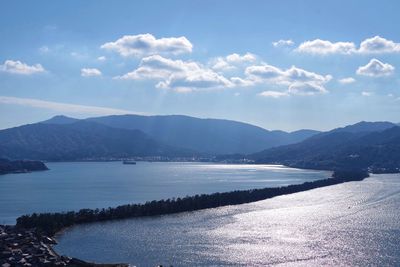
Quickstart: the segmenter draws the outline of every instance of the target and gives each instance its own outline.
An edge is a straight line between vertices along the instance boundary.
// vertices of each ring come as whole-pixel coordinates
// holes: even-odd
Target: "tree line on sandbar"
[[[367,171],[351,170],[334,171],[332,178],[307,182],[301,184],[270,188],[243,190],[239,190],[222,193],[204,194],[164,200],[150,201],[143,204],[130,204],[100,209],[82,209],[78,211],[47,213],[34,213],[30,215],[24,215],[18,218],[16,226],[23,228],[34,228],[38,231],[48,235],[53,235],[64,228],[79,224],[106,221],[147,216],[151,216],[193,211],[230,205],[234,205],[248,203],[263,200],[277,196],[295,193],[317,188],[338,184],[351,181],[360,181],[369,176]]]

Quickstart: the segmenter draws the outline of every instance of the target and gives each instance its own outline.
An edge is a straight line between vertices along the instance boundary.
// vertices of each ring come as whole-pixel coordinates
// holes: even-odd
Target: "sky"
[[[60,114],[80,118],[118,114],[166,115],[179,114],[205,118],[219,118],[246,122],[271,130],[277,129],[291,131],[302,129],[326,130],[362,121],[385,121],[400,122],[400,27],[400,1],[339,1],[289,0],[247,1],[208,0],[194,1],[74,1],[6,1],[0,1],[0,129],[41,121]]]

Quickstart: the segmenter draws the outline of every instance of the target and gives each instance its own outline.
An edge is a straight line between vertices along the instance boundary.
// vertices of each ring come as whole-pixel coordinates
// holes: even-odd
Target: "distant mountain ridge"
[[[0,157],[15,159],[37,159],[54,161],[77,160],[89,160],[146,156],[185,157],[199,157],[219,155],[216,160],[232,159],[237,161],[246,158],[259,163],[278,163],[293,167],[330,170],[341,169],[368,169],[378,172],[398,171],[400,166],[400,127],[390,122],[362,122],[325,132],[319,132],[311,130],[301,130],[290,133],[279,131],[269,131],[259,127],[235,121],[212,119],[201,119],[185,116],[154,116],[121,115],[85,119],[81,120],[58,115],[44,122],[12,128],[0,131]]]
[[[58,115],[46,120],[41,122],[41,123],[50,124],[69,124],[80,121],[80,119],[73,118],[62,115]]]
[[[85,121],[96,122],[110,127],[124,129],[139,130],[145,133],[154,139],[168,145],[178,147],[185,148],[202,153],[215,154],[246,153],[253,153],[265,148],[295,143],[299,142],[320,132],[319,131],[309,130],[301,130],[290,133],[282,131],[269,131],[259,127],[249,124],[235,121],[218,119],[203,119],[180,115],[149,116],[133,115],[115,115],[85,119]],[[42,123],[59,124],[75,122],[76,119],[61,116],[57,116]]]
[[[119,158],[137,156],[187,156],[193,153],[187,150],[173,147],[157,142],[139,130],[130,130],[113,128],[93,122],[85,121],[77,121],[66,124],[58,124],[38,123],[21,126],[0,131],[0,157],[16,159],[37,159],[54,161],[92,159],[107,158]]]
[[[370,122],[362,121],[355,124],[346,126],[344,127],[334,129],[328,132],[349,132],[353,133],[368,132],[377,132],[385,130],[391,128],[395,126],[400,126],[400,124],[396,124],[391,122],[384,121],[380,122]]]

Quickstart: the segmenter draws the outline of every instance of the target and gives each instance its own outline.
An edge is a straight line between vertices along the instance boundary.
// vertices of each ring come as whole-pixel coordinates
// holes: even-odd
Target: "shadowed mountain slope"
[[[78,121],[73,123],[63,124],[56,124],[40,123],[21,126],[0,131],[0,157],[20,159],[67,160],[96,159],[104,157],[108,158],[113,157],[150,156],[178,156],[192,154],[189,151],[165,145],[154,140],[142,132],[138,130],[117,129],[93,122],[85,121]]]
[[[364,122],[363,128],[358,125],[345,127],[340,130],[336,129],[329,132],[319,134],[305,140],[297,144],[290,145],[267,149],[261,152],[250,155],[249,158],[253,159],[258,163],[279,163],[294,167],[318,169],[369,169],[375,172],[397,172],[400,167],[400,127],[396,126],[388,128],[382,124],[371,123],[369,128]],[[365,129],[379,129],[376,131],[368,131]],[[354,130],[359,129],[360,131]]]
[[[159,141],[172,146],[182,147],[197,151],[204,153],[215,154],[242,153],[251,153],[260,151],[260,149],[299,142],[319,132],[318,131],[308,130],[303,130],[290,133],[279,131],[269,131],[259,127],[250,124],[228,120],[214,119],[202,119],[191,117],[178,115],[160,116],[120,115],[101,117],[86,119],[92,121],[116,128],[129,129],[136,129],[140,130]]]

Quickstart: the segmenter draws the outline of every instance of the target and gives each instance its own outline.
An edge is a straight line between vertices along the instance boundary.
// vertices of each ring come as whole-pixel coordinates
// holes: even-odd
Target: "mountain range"
[[[3,130],[0,131],[0,157],[12,159],[26,159],[55,161],[76,160],[90,160],[152,156],[177,157],[212,157],[218,154],[217,160],[248,158],[256,163],[277,163],[300,168],[325,169],[369,169],[375,172],[385,172],[398,171],[400,166],[400,125],[389,122],[362,122],[325,132],[302,130],[289,133],[282,131],[269,131],[250,124],[227,120],[213,119],[202,119],[180,115],[160,116],[117,115],[84,119],[78,119],[61,116],[56,116],[46,121]]]
[[[162,116],[121,115],[91,118],[82,120],[63,116],[57,116],[42,122],[20,126],[0,131],[0,156],[12,159],[27,159],[57,161],[68,160],[81,160],[153,156],[177,157],[208,156],[219,154],[244,153],[254,153],[262,148],[266,148],[298,142],[320,132],[311,130],[302,130],[290,133],[282,131],[269,131],[259,127],[244,123],[234,121],[214,119],[202,119],[180,115]]]
[[[71,160],[79,160],[115,158],[120,158],[136,156],[187,156],[193,154],[190,151],[169,146],[158,142],[148,136],[139,130],[132,130],[112,128],[98,123],[87,121],[77,121],[72,123],[62,124],[40,123],[26,125],[0,131],[0,157],[4,157],[14,159],[27,159],[56,161]]]
[[[301,130],[289,133],[282,131],[271,131],[249,124],[235,121],[218,119],[203,119],[179,115],[155,116],[127,115],[116,115],[112,116],[89,118],[83,121],[94,122],[114,128],[120,129],[139,130],[146,134],[151,138],[160,142],[171,146],[189,149],[204,154],[254,153],[260,151],[260,147],[265,148],[299,142],[319,132],[312,130]],[[69,124],[79,121],[75,119],[63,116],[56,116],[51,119],[43,122],[49,124]]]

